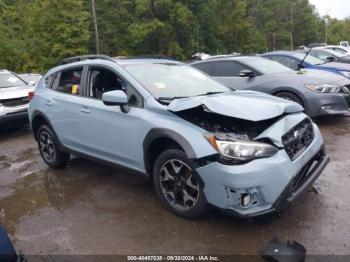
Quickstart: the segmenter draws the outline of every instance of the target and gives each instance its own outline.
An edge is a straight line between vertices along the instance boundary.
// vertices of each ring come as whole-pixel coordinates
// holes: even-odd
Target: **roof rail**
[[[76,62],[87,60],[101,59],[110,61],[115,62],[115,60],[110,57],[106,55],[101,55],[96,54],[92,55],[86,55],[71,57],[64,59],[60,62],[59,61],[58,65],[62,65],[71,63]]]
[[[125,57],[125,59],[165,59],[170,60],[177,61],[177,60],[171,57],[164,55],[143,55],[139,56],[135,56]]]

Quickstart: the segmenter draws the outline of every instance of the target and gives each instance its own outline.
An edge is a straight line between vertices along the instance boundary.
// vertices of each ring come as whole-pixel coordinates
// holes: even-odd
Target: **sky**
[[[311,4],[315,5],[317,10],[321,16],[328,14],[329,15],[334,18],[342,19],[348,17],[350,17],[350,0],[309,0]]]

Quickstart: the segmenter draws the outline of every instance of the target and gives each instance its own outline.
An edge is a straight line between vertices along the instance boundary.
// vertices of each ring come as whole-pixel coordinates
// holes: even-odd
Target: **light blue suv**
[[[249,91],[234,91],[220,84],[196,69],[173,60],[150,58],[114,59],[103,56],[84,56],[64,60],[63,64],[50,70],[41,80],[31,98],[29,113],[31,125],[43,159],[51,168],[65,167],[71,154],[85,156],[130,168],[149,176],[153,181],[157,194],[167,208],[177,215],[188,218],[202,216],[211,205],[240,216],[249,217],[282,211],[314,182],[328,163],[319,129],[303,112],[303,108],[296,103],[261,93]]]

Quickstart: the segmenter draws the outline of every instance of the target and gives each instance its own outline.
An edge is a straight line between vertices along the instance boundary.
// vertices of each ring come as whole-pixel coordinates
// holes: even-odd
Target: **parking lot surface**
[[[73,158],[67,168],[59,170],[49,169],[42,161],[32,134],[25,128],[2,128],[0,132],[0,222],[6,226],[17,248],[28,254],[150,254],[211,254],[220,255],[243,254],[256,254],[258,250],[276,235],[282,240],[293,239],[305,245],[308,254],[349,254],[350,246],[350,188],[350,162],[349,158],[350,138],[350,118],[340,117],[321,119],[317,121],[323,133],[331,162],[321,176],[307,193],[278,218],[267,220],[242,220],[213,211],[202,219],[192,220],[181,219],[168,212],[157,198],[151,184],[148,180],[125,169],[105,166],[85,159]]]

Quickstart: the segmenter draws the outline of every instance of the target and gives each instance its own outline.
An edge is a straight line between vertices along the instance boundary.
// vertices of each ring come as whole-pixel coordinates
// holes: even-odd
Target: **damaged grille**
[[[198,107],[176,113],[176,115],[192,123],[209,132],[216,133],[220,133],[231,134],[235,137],[240,137],[240,139],[247,139],[245,140],[253,139],[264,131],[270,126],[285,116],[283,115],[274,118],[255,122],[222,115],[208,111],[204,106],[198,106]]]
[[[18,98],[10,99],[0,100],[0,103],[6,107],[14,107],[27,104],[29,103],[29,101],[28,97],[20,97],[22,98]]]
[[[310,145],[314,138],[314,132],[313,127],[311,121],[307,118],[301,122],[289,131],[289,132],[282,136],[282,142],[285,147],[285,149],[287,153],[291,159],[292,160],[296,159],[300,154],[304,152],[306,148]]]

